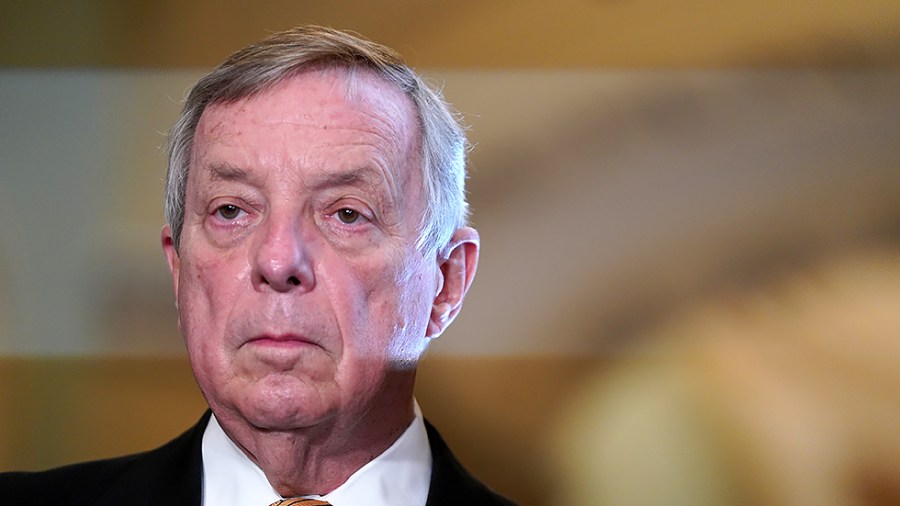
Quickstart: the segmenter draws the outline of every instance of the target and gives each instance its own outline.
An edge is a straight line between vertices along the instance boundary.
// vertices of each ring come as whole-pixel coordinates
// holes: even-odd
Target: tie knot
[[[274,502],[269,506],[332,506],[327,502],[313,499],[305,498],[293,498],[289,499],[285,499]]]

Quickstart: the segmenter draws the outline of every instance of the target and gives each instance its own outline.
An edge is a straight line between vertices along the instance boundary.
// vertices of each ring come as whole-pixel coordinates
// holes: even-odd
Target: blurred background
[[[146,449],[163,443],[196,421],[205,406],[193,382],[175,323],[174,303],[160,247],[165,137],[189,85],[231,52],[274,31],[309,22],[351,30],[393,47],[441,87],[471,126],[470,200],[484,247],[478,276],[457,323],[433,346],[420,371],[418,401],[464,463],[492,487],[524,504],[900,504],[900,70],[900,3],[893,1],[691,1],[607,0],[414,2],[410,0],[313,2],[0,0],[0,469],[34,469]]]

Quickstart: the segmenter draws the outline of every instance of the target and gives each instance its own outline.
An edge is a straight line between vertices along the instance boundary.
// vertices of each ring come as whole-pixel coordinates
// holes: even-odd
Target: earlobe
[[[450,325],[460,310],[466,294],[473,280],[477,267],[480,243],[480,239],[476,230],[465,226],[456,231],[440,259],[439,269],[438,292],[434,300],[426,334],[430,338],[436,338]]]

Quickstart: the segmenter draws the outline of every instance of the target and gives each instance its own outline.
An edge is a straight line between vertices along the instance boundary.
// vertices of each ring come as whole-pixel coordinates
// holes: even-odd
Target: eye
[[[342,223],[347,224],[351,224],[355,223],[360,220],[361,216],[359,212],[349,208],[341,208],[336,214],[338,218]]]
[[[222,218],[229,221],[237,219],[241,214],[243,210],[237,206],[232,204],[225,204],[216,209],[215,213]]]

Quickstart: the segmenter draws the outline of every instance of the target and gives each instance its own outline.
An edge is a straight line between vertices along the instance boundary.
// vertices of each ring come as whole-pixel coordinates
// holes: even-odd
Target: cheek
[[[245,278],[249,268],[246,262],[242,262],[238,251],[199,251],[187,258],[182,260],[180,273],[179,293],[187,297],[206,299],[211,301],[221,299],[236,287],[238,283]]]
[[[435,283],[435,276],[433,270],[428,268],[421,259],[418,259],[401,272],[395,286],[404,287],[398,294],[398,302],[400,306],[400,310],[407,318],[410,332],[416,337],[424,337],[426,327],[434,299]]]
[[[240,283],[242,278],[239,271],[227,254],[197,255],[182,260],[180,274],[178,299],[181,327],[189,349],[193,352],[199,349],[217,344],[223,336],[229,314],[238,301]]]
[[[328,262],[329,269],[320,269],[317,284],[326,291],[344,340],[345,354],[375,357],[384,355],[387,344],[394,332],[394,327],[403,316],[400,310],[401,302],[397,299],[401,292],[401,281],[396,264],[385,257],[368,256],[364,258],[341,259],[335,262]]]
[[[390,264],[390,268],[381,268],[372,279],[372,291],[368,302],[384,333],[384,339],[380,344],[393,345],[424,337],[426,326],[432,303],[430,292],[434,283],[434,276],[418,256],[407,255],[403,261]]]

